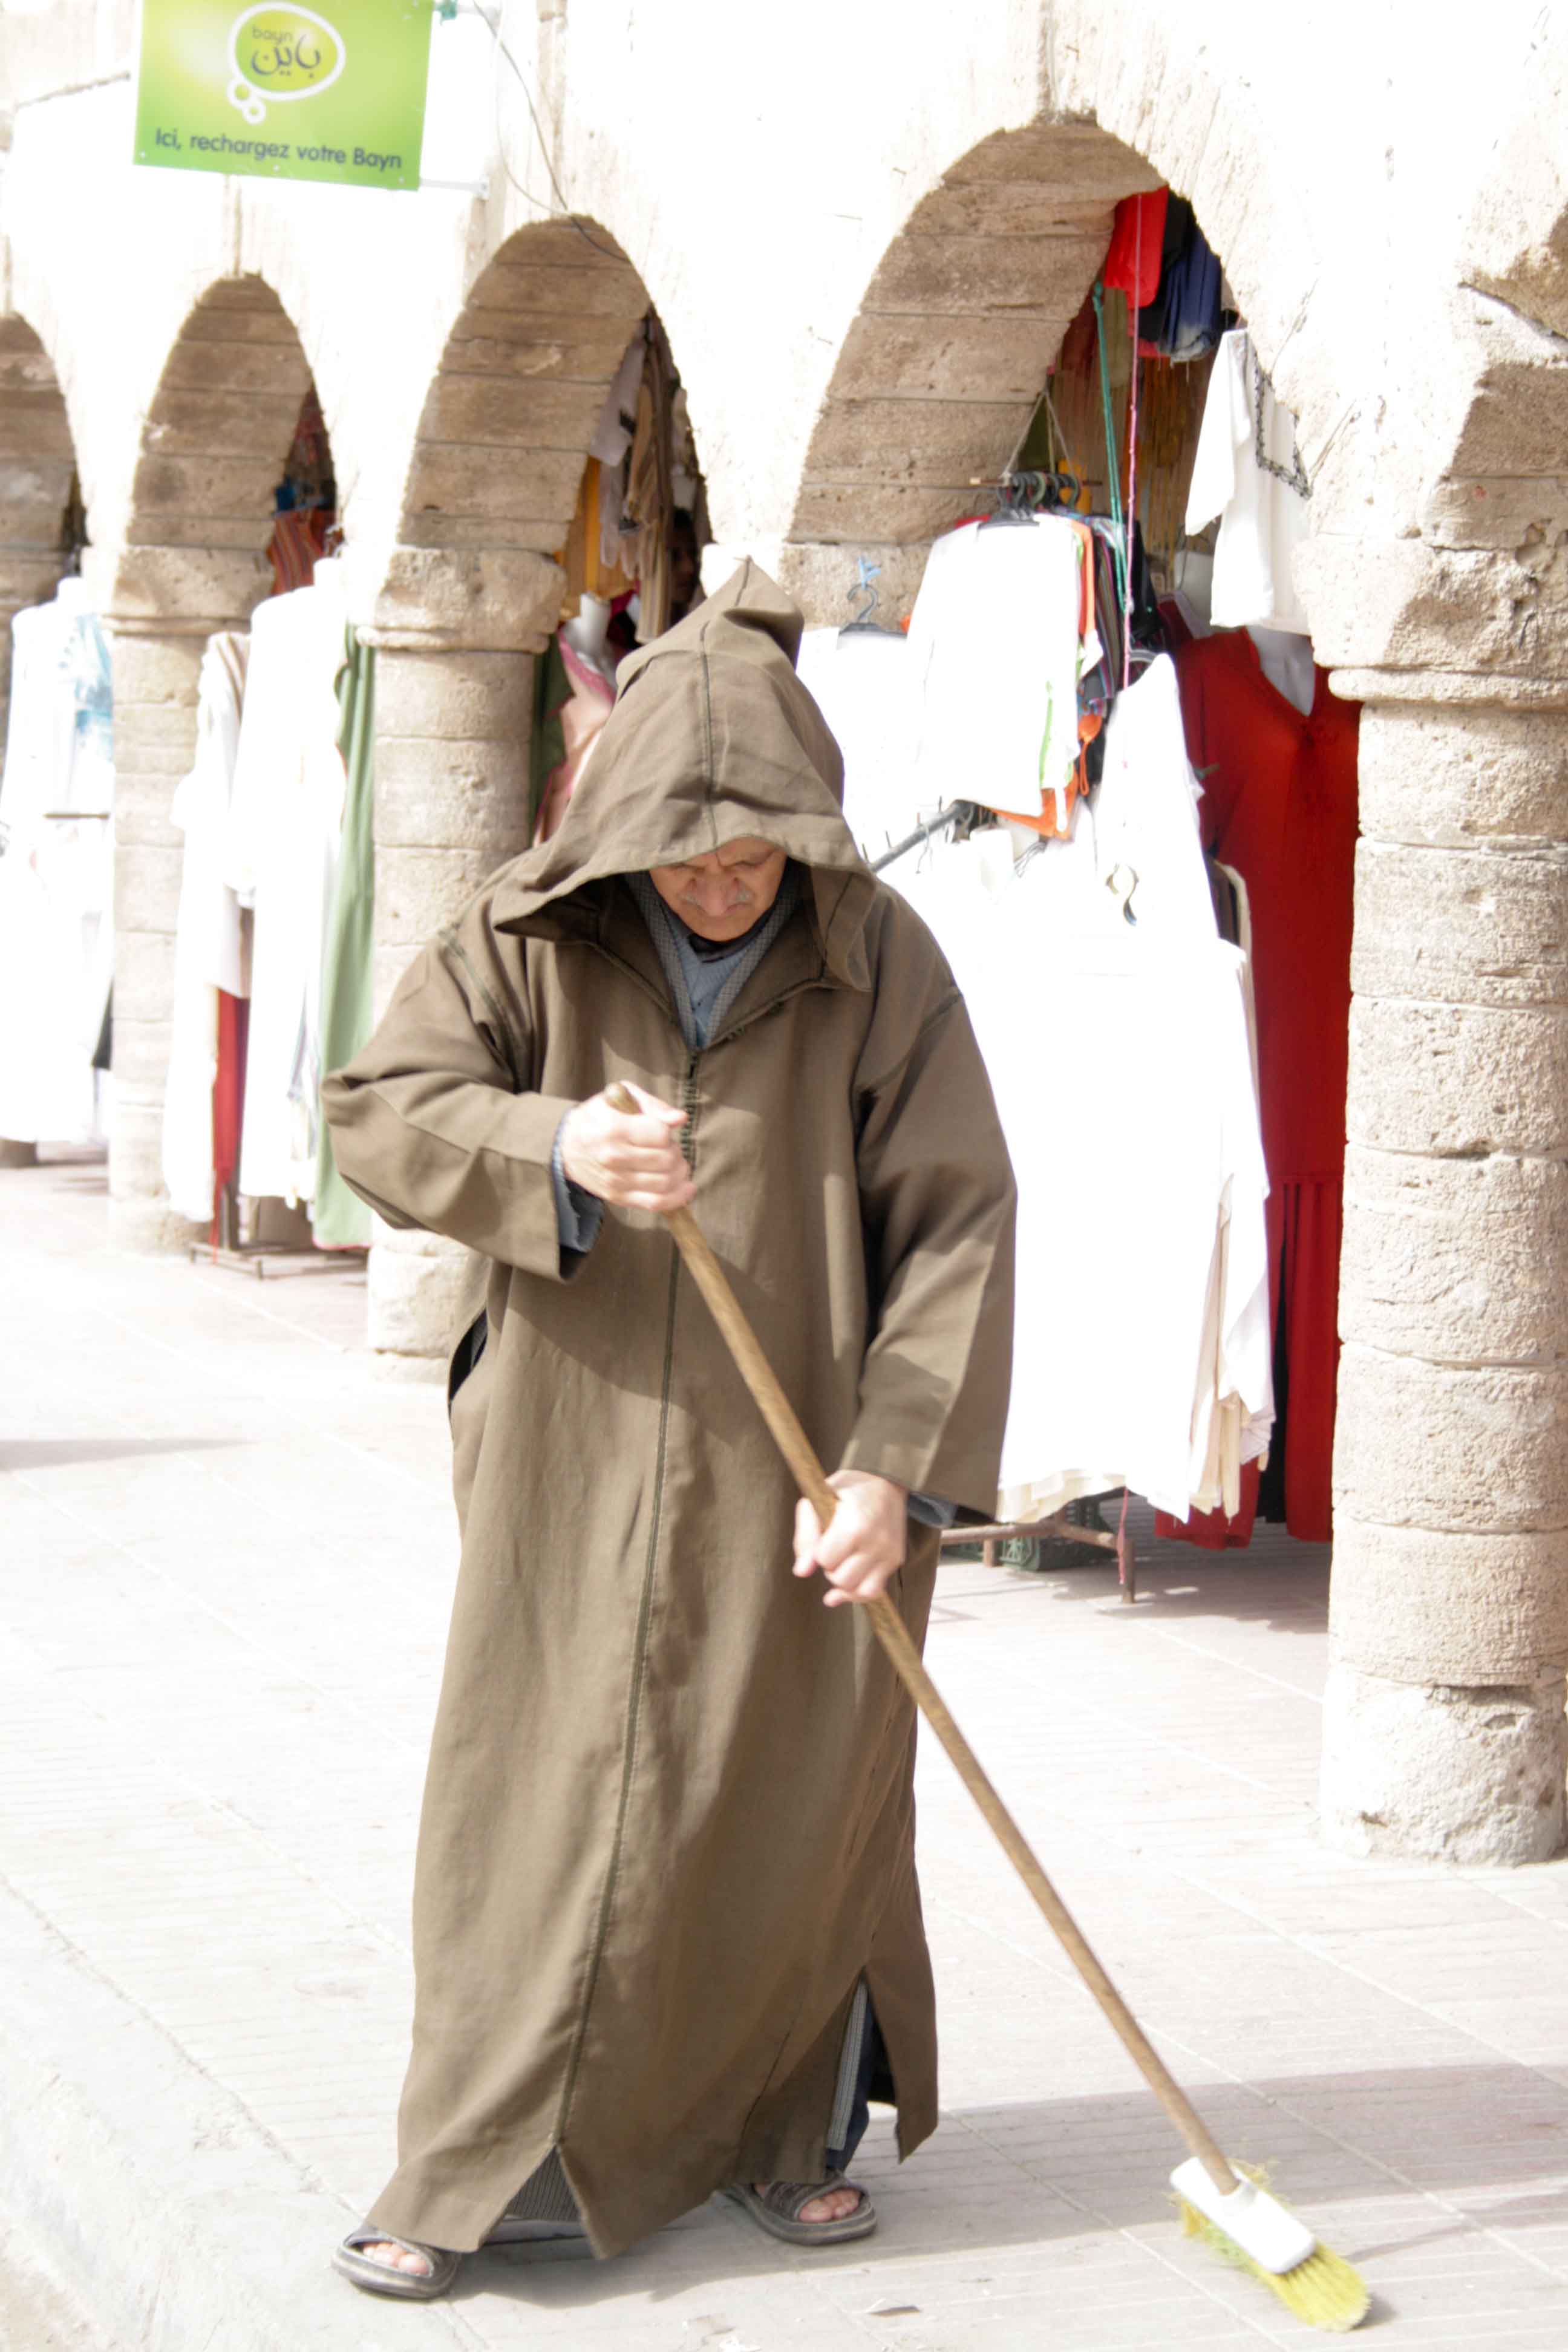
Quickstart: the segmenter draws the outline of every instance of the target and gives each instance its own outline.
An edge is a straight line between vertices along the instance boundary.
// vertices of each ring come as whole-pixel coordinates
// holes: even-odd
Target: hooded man
[[[942,1523],[993,1510],[1010,1376],[1013,1183],[984,1071],[958,990],[920,919],[864,866],[842,817],[840,755],[795,668],[802,616],[749,562],[720,593],[622,667],[617,700],[557,835],[505,867],[405,973],[371,1044],[323,1088],[340,1171],[385,1220],[447,1234],[490,1261],[487,1305],[454,1358],[451,1412],[462,1557],[420,1829],[414,1910],[417,1995],[395,2174],[336,2260],[358,2285],[425,2299],[449,2286],[460,2254],[495,2237],[576,2226],[608,2256],[723,2189],[772,2233],[804,2245],[865,2234],[876,2216],[843,2172],[874,2095],[896,2102],[902,2157],[936,2124],[934,2000],[913,1858],[914,1711],[856,1602],[888,1589],[917,1643],[924,1638]],[[843,1500],[826,1531],[802,1504],[658,1212],[689,1200]],[[638,1096],[636,1118],[603,1099],[616,1078]]]

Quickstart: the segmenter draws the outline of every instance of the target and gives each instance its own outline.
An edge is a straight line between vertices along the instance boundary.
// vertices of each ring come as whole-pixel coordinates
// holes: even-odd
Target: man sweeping
[[[371,1045],[323,1089],[341,1172],[385,1219],[452,1236],[490,1261],[487,1307],[454,1359],[452,1418],[462,1558],[420,1831],[415,1899],[416,2007],[395,2174],[335,2260],[359,2286],[424,2300],[447,2291],[464,2251],[540,2228],[579,2227],[608,2256],[722,2189],[762,2227],[796,2245],[836,2243],[876,2226],[868,2196],[843,2177],[874,2096],[896,2103],[904,2157],[936,2124],[934,2002],[913,1858],[913,1711],[856,1602],[887,1592],[922,1640],[942,1523],[992,1511],[1009,1384],[1013,1186],[983,1066],[952,979],[920,919],[863,865],[842,818],[840,755],[794,668],[801,615],[749,562],[720,594],[623,666],[617,700],[558,834],[504,869],[405,974]],[[659,1213],[690,1201],[841,1499],[827,1528],[802,1505]],[[604,1099],[614,1080],[632,1087],[637,1117]]]

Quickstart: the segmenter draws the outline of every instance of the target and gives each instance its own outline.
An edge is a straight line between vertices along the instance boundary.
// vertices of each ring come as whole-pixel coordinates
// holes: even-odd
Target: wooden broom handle
[[[1183,2090],[1162,2062],[1091,1948],[943,1702],[896,1607],[884,1593],[863,1605],[899,1677],[946,1750],[966,1788],[1099,2006],[1184,2142],[1223,2195],[1237,2187],[1237,2177]],[[688,1207],[664,1213],[684,1261],[714,1317],[720,1331],[800,1491],[826,1528],[839,1500],[735,1297],[717,1257]],[[604,1091],[611,1108],[624,1116],[640,1116],[641,1107],[626,1087],[616,1081]]]

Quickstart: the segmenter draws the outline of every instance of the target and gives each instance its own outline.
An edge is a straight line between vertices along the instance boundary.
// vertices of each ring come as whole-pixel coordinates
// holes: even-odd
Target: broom
[[[900,1678],[949,1754],[961,1778],[1089,1991],[1191,2153],[1173,2175],[1186,2234],[1202,2236],[1226,2259],[1258,2276],[1301,2321],[1328,2332],[1350,2332],[1369,2309],[1368,2292],[1354,2268],[1327,2249],[1258,2181],[1233,2168],[1111,1982],[951,1716],[894,1604],[883,1594],[863,1605]],[[839,1501],[711,1250],[689,1208],[664,1213],[679,1251],[795,1479],[826,1529]],[[618,1081],[605,1089],[605,1099],[616,1112],[636,1117],[642,1107]]]

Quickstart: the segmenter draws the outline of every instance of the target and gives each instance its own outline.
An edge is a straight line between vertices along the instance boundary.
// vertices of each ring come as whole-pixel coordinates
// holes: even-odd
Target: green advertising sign
[[[142,0],[133,161],[142,165],[268,177],[318,180],[388,189],[417,189],[431,37],[438,0],[323,0],[320,9],[291,5],[244,6],[237,0]]]

